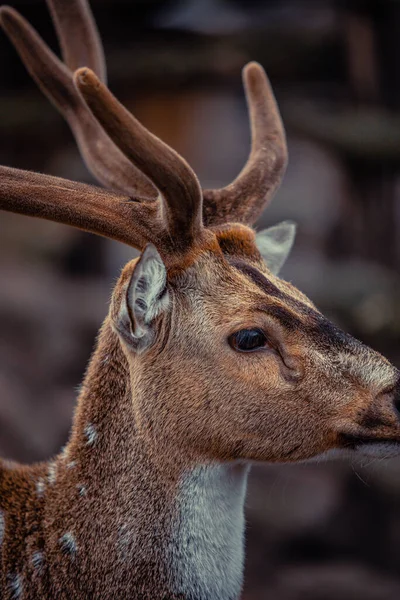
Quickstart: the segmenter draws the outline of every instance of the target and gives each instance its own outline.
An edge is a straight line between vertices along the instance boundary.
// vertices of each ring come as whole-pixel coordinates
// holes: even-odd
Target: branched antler
[[[252,138],[250,155],[246,164],[238,176],[231,184],[224,188],[204,191],[204,219],[205,225],[220,225],[229,221],[235,221],[252,225],[261,214],[279,186],[286,168],[288,156],[284,128],[272,89],[263,68],[257,63],[253,62],[246,65],[243,72],[243,79],[249,111]]]
[[[105,78],[105,66],[100,42],[86,0],[47,0],[55,22],[67,65],[62,63],[25,19],[10,7],[2,7],[0,11],[0,22],[4,30],[14,45],[27,69],[43,92],[64,116],[71,128],[85,163],[98,181],[110,188],[133,196],[154,197],[158,194],[150,183],[123,155],[111,141],[96,121],[79,95],[73,83],[73,69],[83,66],[89,66],[99,73],[100,77]]]
[[[90,9],[87,0],[46,0],[57,32],[63,58],[66,65],[73,72],[82,66],[86,66],[92,69],[103,82],[106,83],[107,77],[104,53],[97,27]]]
[[[164,200],[163,213],[168,230],[173,235],[179,235],[194,240],[202,227],[202,195],[199,183],[195,174],[183,158],[140,124],[118,101],[90,69],[79,69],[76,74],[76,83],[86,102],[93,114],[110,137],[129,160],[151,179],[160,191]]]
[[[6,167],[0,165],[0,209],[66,224],[125,243],[140,250],[150,241],[158,245],[163,238],[163,226],[158,203],[153,201],[134,202],[127,197],[102,188],[47,175]]]
[[[202,191],[196,176],[184,159],[145,128],[118,102],[105,85],[106,73],[102,47],[93,18],[86,0],[47,0],[56,27],[65,64],[60,61],[23,17],[9,7],[2,7],[0,14],[0,22],[35,81],[66,118],[73,132],[85,162],[96,178],[113,192],[45,176],[2,167],[0,171],[0,208],[62,222],[127,243],[141,250],[149,240],[165,253],[191,248],[201,237],[205,227],[217,227],[228,222],[254,223],[280,183],[287,161],[285,134],[275,99],[264,71],[258,63],[251,63],[244,69],[244,82],[250,114],[252,145],[247,163],[236,179],[224,189]]]

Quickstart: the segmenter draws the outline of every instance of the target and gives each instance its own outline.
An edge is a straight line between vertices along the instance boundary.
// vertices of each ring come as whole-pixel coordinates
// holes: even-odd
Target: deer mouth
[[[364,455],[380,457],[395,457],[400,455],[400,441],[399,437],[394,438],[380,437],[373,437],[364,435],[342,434],[341,437],[341,444],[343,448],[355,451]]]

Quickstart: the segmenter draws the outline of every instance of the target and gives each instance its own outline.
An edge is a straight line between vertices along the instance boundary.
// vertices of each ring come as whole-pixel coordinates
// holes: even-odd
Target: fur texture
[[[332,325],[301,292],[275,275],[290,249],[294,228],[279,225],[260,238],[264,262],[251,227],[279,184],[287,162],[285,134],[273,93],[262,67],[252,62],[243,69],[252,131],[252,147],[248,161],[236,180],[224,189],[202,191],[190,165],[134,119],[104,85],[105,71],[100,42],[86,0],[48,0],[66,63],[62,64],[23,18],[10,8],[1,8],[1,23],[33,77],[68,120],[87,165],[99,180],[114,191],[1,167],[0,205],[2,209],[61,222],[127,243],[144,251],[140,259],[127,264],[114,290],[109,313],[104,322],[79,395],[69,442],[54,460],[29,467],[0,462],[0,597],[5,600],[126,600],[237,600],[241,592],[243,562],[243,511],[248,465],[255,461],[285,462],[310,460],[344,451],[399,453],[400,431],[398,412],[399,373],[381,356]],[[255,330],[262,343],[250,353],[236,347],[232,340],[242,330]]]
[[[168,276],[166,283],[169,299],[146,325],[152,330],[152,344],[138,354],[134,342],[120,333],[121,304],[127,302],[134,327],[133,295],[127,293],[131,281],[140,281],[134,276],[138,261],[127,264],[114,291],[112,303],[83,383],[69,443],[51,463],[19,468],[2,465],[0,472],[1,558],[1,590],[3,598],[81,599],[108,600],[116,598],[203,600],[238,600],[241,588],[243,560],[243,510],[247,465],[255,461],[303,461],[346,449],[367,452],[399,452],[400,426],[393,404],[399,374],[385,359],[330,324],[304,295],[269,272],[260,260],[256,245],[246,259],[240,235],[236,254],[204,252],[185,272]],[[251,327],[262,328],[268,336],[269,346],[259,353],[236,353],[227,342],[232,331]],[[224,247],[234,248],[235,226],[229,243],[227,229],[222,236]],[[155,297],[150,284],[147,295],[139,285],[145,301]],[[149,273],[159,281],[159,271],[150,269]]]

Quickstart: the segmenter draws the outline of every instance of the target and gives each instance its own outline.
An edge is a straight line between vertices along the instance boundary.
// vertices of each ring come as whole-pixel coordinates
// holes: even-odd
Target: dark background
[[[288,132],[290,163],[284,184],[261,220],[260,227],[289,217],[300,224],[297,242],[283,275],[308,294],[331,319],[381,352],[400,367],[399,242],[400,204],[400,2],[395,0],[358,1],[248,0],[91,0],[108,56],[109,86],[142,122],[187,158],[206,187],[218,187],[232,180],[247,158],[249,135],[240,71],[247,60],[259,60],[270,75]],[[130,248],[55,224],[4,213],[0,215],[0,455],[29,462],[49,458],[66,442],[78,387],[120,267],[134,255]],[[248,497],[247,568],[244,596],[246,600],[398,599],[400,595],[400,461],[361,461],[253,469]],[[67,125],[31,81],[6,37],[0,32],[0,163],[84,181],[92,181],[80,158]],[[12,3],[33,23],[54,49],[57,43],[44,0],[26,0]]]

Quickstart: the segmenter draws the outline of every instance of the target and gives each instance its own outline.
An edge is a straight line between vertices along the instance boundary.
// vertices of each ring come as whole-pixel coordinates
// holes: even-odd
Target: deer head
[[[141,257],[127,264],[113,292],[109,320],[127,361],[138,426],[158,452],[189,456],[195,461],[211,460],[290,461],[308,459],[335,449],[354,449],[369,453],[398,453],[400,448],[399,373],[386,359],[331,324],[305,295],[277,275],[293,244],[295,229],[291,223],[282,223],[256,235],[252,227],[279,185],[287,162],[285,135],[274,96],[262,67],[254,62],[244,68],[244,82],[250,114],[252,145],[247,163],[233,183],[220,190],[202,190],[197,177],[185,160],[139,123],[106,88],[104,64],[94,24],[84,2],[49,1],[65,59],[64,65],[45,45],[34,30],[11,8],[2,8],[1,23],[33,77],[68,120],[87,165],[108,190],[1,166],[0,208],[64,223],[126,243],[141,251]]]

